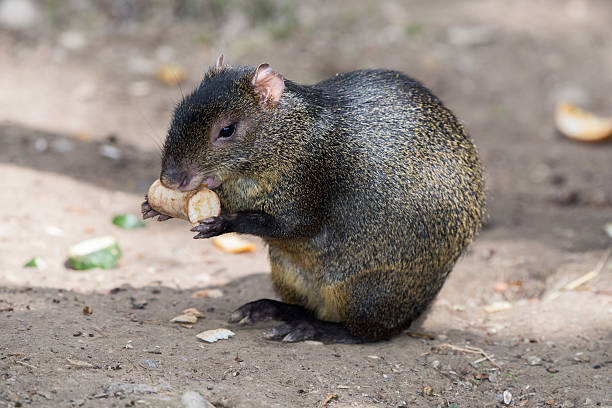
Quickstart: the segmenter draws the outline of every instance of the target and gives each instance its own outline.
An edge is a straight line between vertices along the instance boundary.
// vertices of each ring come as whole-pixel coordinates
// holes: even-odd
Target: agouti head
[[[186,191],[196,189],[202,184],[207,184],[209,188],[214,188],[221,184],[226,177],[238,174],[257,158],[258,153],[264,147],[256,145],[257,131],[263,121],[273,115],[285,87],[284,79],[266,64],[262,64],[257,68],[223,66],[223,56],[221,55],[214,66],[208,71],[200,85],[176,106],[163,149],[161,179],[162,183],[170,188]]]

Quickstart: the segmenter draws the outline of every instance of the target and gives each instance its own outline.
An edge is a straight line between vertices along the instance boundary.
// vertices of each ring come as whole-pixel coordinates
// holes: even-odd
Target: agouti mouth
[[[221,184],[221,182],[217,177],[213,176],[201,180],[200,187],[204,187],[209,189],[213,189],[217,187]]]

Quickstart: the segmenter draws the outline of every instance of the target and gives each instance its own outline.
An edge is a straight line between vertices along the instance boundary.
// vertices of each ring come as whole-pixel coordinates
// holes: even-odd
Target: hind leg
[[[444,278],[428,279],[425,273],[419,271],[409,274],[393,270],[380,270],[378,271],[369,271],[350,278],[342,284],[346,298],[346,326],[353,335],[367,338],[374,341],[388,338],[409,327],[411,323],[421,315],[435,297],[442,285]]]
[[[317,319],[314,310],[303,306],[317,304],[318,298],[313,298],[313,294],[317,291],[305,277],[310,276],[299,272],[297,266],[282,258],[276,257],[274,251],[271,250],[270,255],[273,281],[284,302],[267,299],[262,299],[245,304],[232,313],[229,320],[230,323],[248,324],[268,320],[278,320],[286,322],[263,333],[265,338],[273,340],[281,340],[285,342],[294,342],[306,340],[318,340],[329,343],[358,343],[364,340],[351,335],[344,325],[340,323],[325,321]]]

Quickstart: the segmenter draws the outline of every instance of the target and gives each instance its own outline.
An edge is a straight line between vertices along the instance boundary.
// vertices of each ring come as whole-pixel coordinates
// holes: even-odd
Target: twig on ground
[[[21,365],[32,368],[38,370],[39,368],[35,366],[25,362],[16,360],[15,362]]]
[[[483,349],[477,347],[469,346],[461,347],[453,345],[448,343],[445,343],[440,346],[440,348],[448,348],[457,351],[466,352],[464,353],[480,354],[483,358],[478,360],[473,363],[477,364],[482,361],[487,360],[496,367],[500,369],[502,368],[493,360],[494,355],[487,354]]]

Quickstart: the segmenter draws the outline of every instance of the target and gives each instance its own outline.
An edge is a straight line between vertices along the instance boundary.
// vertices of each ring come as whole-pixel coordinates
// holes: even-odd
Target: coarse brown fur
[[[285,88],[277,104],[263,103],[251,82],[255,67],[211,69],[197,89],[177,106],[164,149],[163,168],[184,163],[196,169],[200,176],[213,174],[222,182],[216,190],[225,214],[259,214],[263,220],[241,222],[229,229],[261,236],[268,245],[273,280],[284,302],[299,304],[314,312],[320,319],[344,323],[352,334],[375,340],[387,338],[405,328],[426,309],[439,291],[453,266],[478,231],[484,212],[484,185],[481,165],[476,150],[464,128],[450,111],[428,90],[419,83],[399,72],[386,70],[364,70],[340,74],[311,86],[298,85],[285,79]],[[209,134],[215,122],[228,117],[239,123],[241,134],[236,143],[218,148],[211,145]]]

